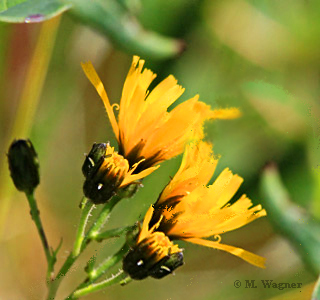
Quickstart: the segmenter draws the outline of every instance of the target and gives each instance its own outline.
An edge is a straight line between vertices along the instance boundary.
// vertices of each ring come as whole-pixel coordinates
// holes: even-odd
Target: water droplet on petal
[[[31,15],[25,18],[25,23],[36,23],[40,22],[44,20],[44,15],[40,14],[33,14],[35,15]]]

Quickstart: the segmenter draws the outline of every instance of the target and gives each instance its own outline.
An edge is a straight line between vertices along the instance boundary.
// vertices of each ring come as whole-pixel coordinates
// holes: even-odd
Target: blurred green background
[[[158,74],[156,83],[172,73],[186,90],[178,103],[200,93],[200,99],[214,107],[239,107],[244,115],[238,120],[208,122],[206,126],[207,140],[214,144],[214,152],[222,155],[216,174],[226,167],[245,178],[239,193],[245,193],[257,204],[270,208],[266,195],[259,188],[264,165],[272,161],[277,163],[282,178],[296,206],[306,211],[314,225],[320,220],[320,13],[320,1],[284,0],[280,1],[230,0],[180,0],[126,1],[120,1],[144,28],[185,42],[186,50],[179,55],[163,57],[139,48],[126,47],[117,40],[103,33],[94,31],[89,20],[85,26],[77,14],[68,13],[44,23],[30,24],[0,23],[0,177],[0,258],[0,300],[43,299],[46,292],[45,280],[46,261],[23,194],[15,191],[9,177],[5,153],[12,138],[30,138],[38,152],[41,166],[41,184],[35,193],[50,244],[56,247],[62,236],[63,244],[58,257],[56,271],[71,249],[80,212],[78,207],[82,194],[83,177],[81,171],[84,156],[95,142],[116,142],[101,101],[81,70],[80,61],[92,61],[104,83],[111,102],[117,102],[133,55],[137,54],[147,59],[146,66]],[[227,253],[184,243],[185,265],[177,270],[175,275],[159,280],[150,279],[131,283],[124,287],[116,286],[83,299],[191,299],[203,300],[218,299],[310,299],[318,268],[303,264],[306,260],[299,250],[299,241],[291,243],[279,232],[285,219],[272,214],[272,207],[268,216],[222,237],[224,243],[244,248],[267,258],[267,269],[258,269]],[[107,228],[132,224],[143,216],[180,164],[181,156],[162,164],[158,170],[144,180],[144,187],[131,199],[124,199],[114,210]],[[122,238],[90,246],[62,285],[58,295],[59,300],[78,285],[84,277],[82,266],[93,253],[98,253],[98,261],[114,253],[123,243]],[[269,279],[275,282],[302,283],[302,289],[265,289],[259,279]],[[245,280],[257,280],[258,289],[245,288]],[[44,24],[51,23],[43,33],[43,46],[36,50]],[[43,79],[43,85],[38,104],[34,100]],[[18,120],[22,114],[30,117],[24,122]],[[233,287],[237,279],[243,283],[240,288]]]

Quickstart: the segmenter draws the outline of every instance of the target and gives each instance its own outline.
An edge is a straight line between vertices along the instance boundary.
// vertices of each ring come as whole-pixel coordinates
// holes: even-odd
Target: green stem
[[[103,208],[100,213],[96,221],[91,227],[86,236],[82,245],[82,247],[86,247],[85,246],[84,244],[90,240],[95,239],[101,229],[108,219],[108,217],[113,208],[121,199],[122,198],[118,196],[114,196]]]
[[[90,281],[95,281],[99,278],[109,269],[115,265],[120,261],[122,260],[123,256],[127,253],[129,248],[127,244],[124,244],[121,248],[117,253],[110,257],[109,257],[99,265],[100,266],[94,269],[88,274],[90,279]]]
[[[91,237],[97,235],[107,220],[109,215],[113,208],[122,198],[115,195],[109,202],[105,204],[98,217],[95,223],[91,227],[87,234],[86,234],[82,240],[82,243],[80,247],[80,252],[75,256],[73,252],[69,255],[65,262],[58,273],[56,279],[52,283],[49,288],[47,300],[51,300],[55,298],[56,293],[63,278],[69,270],[76,260],[80,254],[81,254],[92,239]]]
[[[103,281],[95,284],[91,284],[88,286],[84,288],[78,290],[69,297],[65,299],[78,299],[78,298],[89,294],[94,292],[99,291],[107,287],[111,286],[120,282],[126,278],[127,276],[128,275],[124,273],[122,269],[119,273],[114,276]]]
[[[118,252],[101,263],[99,267],[92,270],[88,273],[88,276],[84,282],[78,286],[74,292],[70,295],[68,299],[72,299],[73,295],[79,290],[81,290],[90,285],[91,285],[103,275],[108,270],[122,260],[124,255],[126,254],[129,248],[127,244],[124,244]]]
[[[72,255],[72,252],[67,258],[65,262],[61,268],[58,274],[54,280],[53,280],[49,286],[47,300],[51,300],[55,299],[56,293],[63,278],[73,264],[77,258]]]
[[[40,213],[37,206],[35,198],[33,193],[29,194],[30,193],[26,193],[26,197],[27,197],[29,203],[31,216],[37,228],[43,247],[46,257],[48,264],[48,270],[51,263],[51,255],[48,243],[42,224],[40,217]]]
[[[93,239],[99,242],[100,242],[107,239],[115,237],[118,237],[125,233],[129,230],[132,229],[132,226],[125,226],[127,227],[123,227],[109,230],[103,232],[96,235]]]
[[[77,232],[73,250],[73,256],[76,257],[80,254],[81,248],[83,241],[85,238],[85,229],[91,212],[95,205],[89,200],[85,197],[82,201],[82,203],[83,207]]]
[[[130,276],[128,276],[124,278],[120,283],[121,286],[127,285],[129,283],[133,280]]]

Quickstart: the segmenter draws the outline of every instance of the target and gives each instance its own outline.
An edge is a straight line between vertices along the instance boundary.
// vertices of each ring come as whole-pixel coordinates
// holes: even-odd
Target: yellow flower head
[[[213,158],[210,145],[201,141],[201,142],[187,146],[180,169],[163,191],[153,208],[152,205],[147,213],[148,216],[152,215],[148,224],[143,224],[143,228],[147,227],[155,230],[153,224],[158,223],[156,231],[162,232],[171,240],[178,239],[201,245],[226,251],[241,258],[246,261],[256,266],[264,268],[265,258],[261,257],[242,249],[220,243],[221,239],[220,235],[224,233],[241,227],[261,217],[266,215],[266,211],[259,205],[252,207],[252,202],[244,195],[238,200],[232,204],[228,203],[239,188],[243,180],[240,176],[232,174],[229,169],[225,169],[218,177],[212,185],[205,187],[213,174],[219,159]],[[214,237],[215,240],[208,240],[207,237]]]
[[[149,92],[148,87],[156,76],[153,72],[147,69],[143,70],[144,60],[140,60],[139,56],[134,56],[131,67],[124,84],[119,109],[118,122],[103,85],[98,75],[90,62],[81,64],[83,69],[88,78],[95,87],[103,102],[119,145],[119,154],[129,161],[129,166],[133,166],[136,163],[141,162],[135,172],[137,173],[148,168],[152,171],[156,169],[155,165],[160,162],[171,158],[183,152],[185,145],[190,139],[202,137],[202,126],[204,121],[208,119],[229,119],[238,117],[240,114],[236,108],[226,109],[211,110],[209,106],[202,102],[198,101],[198,95],[192,98],[179,105],[168,113],[168,108],[181,96],[184,91],[182,87],[177,84],[177,80],[171,75],[158,84],[153,90]]]

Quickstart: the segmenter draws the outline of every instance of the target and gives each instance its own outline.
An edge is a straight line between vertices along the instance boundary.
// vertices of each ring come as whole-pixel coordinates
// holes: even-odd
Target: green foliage
[[[131,12],[133,4],[129,1],[120,2],[115,0],[107,1],[97,0],[88,2],[87,0],[29,0],[18,5],[13,6],[0,14],[0,21],[6,22],[23,23],[32,23],[45,21],[62,13],[70,9],[70,13],[81,22],[99,31],[104,34],[114,43],[120,48],[132,53],[141,55],[145,57],[152,57],[160,59],[164,59],[178,54],[184,49],[184,44],[180,41],[169,38],[156,33],[145,30],[136,19],[135,15]]]
[[[295,247],[304,261],[315,274],[320,274],[320,258],[319,254],[320,250],[320,225],[308,213],[304,211],[298,206],[291,202],[290,197],[286,189],[283,185],[275,166],[270,165],[266,167],[261,180],[261,191],[265,199],[265,205],[270,219],[274,225],[275,229],[289,239],[289,240]]]
[[[16,5],[26,1],[27,0],[0,0],[0,12],[2,12]]]
[[[64,3],[60,0],[29,0],[27,1],[16,1],[15,6],[11,5],[7,10],[0,13],[0,21],[6,22],[21,23],[28,23],[41,22],[49,19],[56,16],[69,9],[72,5]]]

